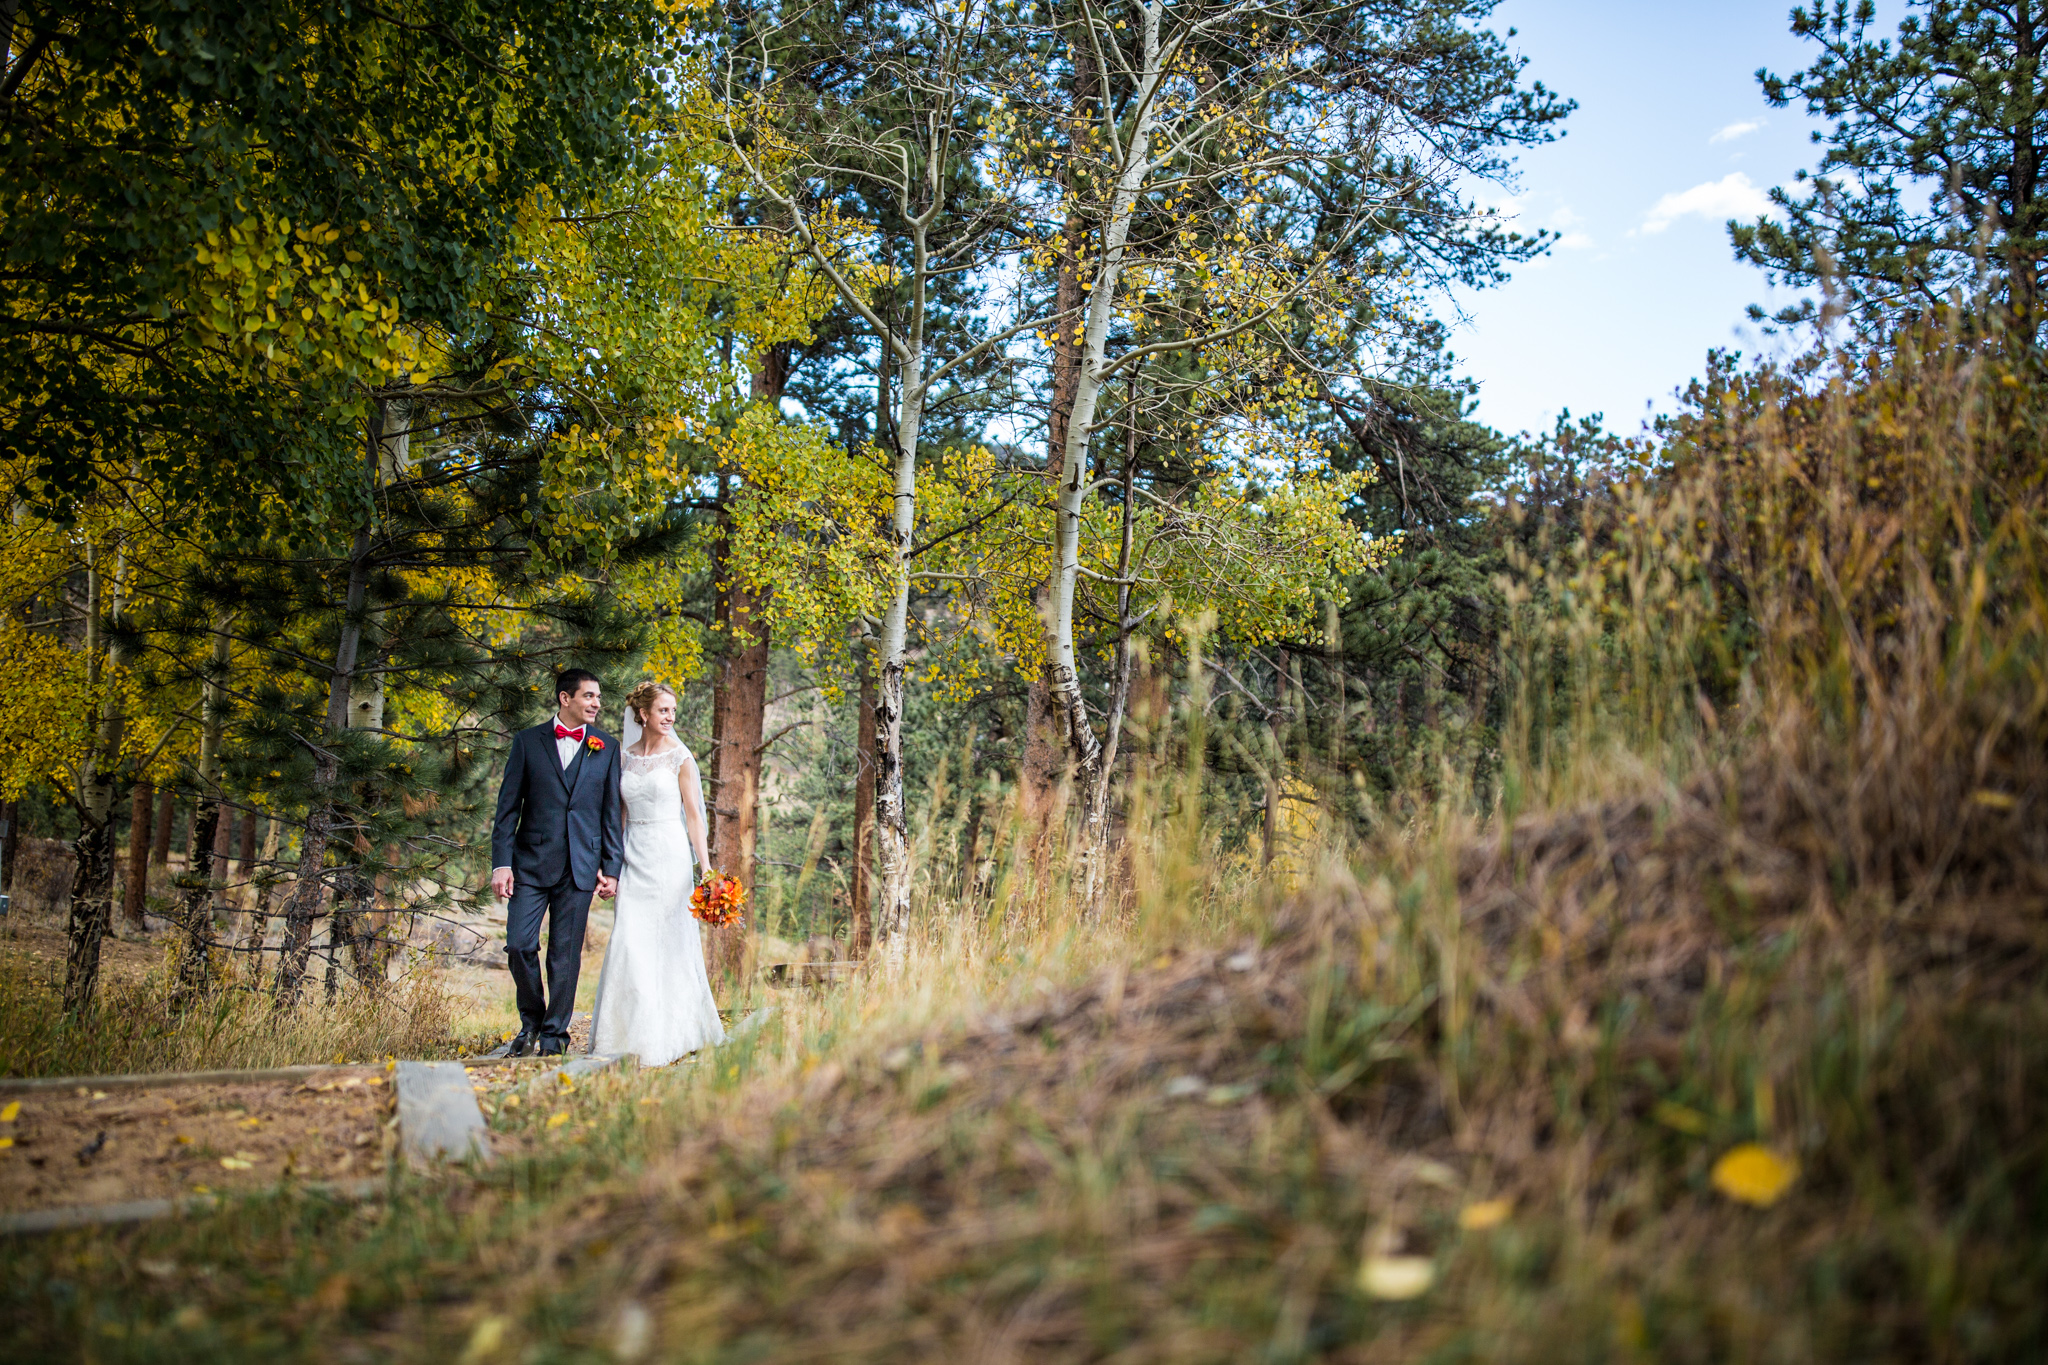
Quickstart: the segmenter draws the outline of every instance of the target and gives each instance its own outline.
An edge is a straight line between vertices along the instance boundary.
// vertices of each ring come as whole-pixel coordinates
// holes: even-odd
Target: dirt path
[[[9,1212],[267,1188],[284,1178],[337,1181],[381,1172],[389,1152],[390,1087],[382,1067],[329,1072],[310,1082],[201,1083],[151,1088],[0,1096],[0,1196],[0,1209]]]
[[[61,993],[64,978],[68,941],[63,922],[20,914],[0,919],[0,971],[17,979],[33,981]],[[101,958],[101,982],[133,985],[164,961],[168,935],[159,935],[147,940],[130,940],[109,935],[103,942]]]

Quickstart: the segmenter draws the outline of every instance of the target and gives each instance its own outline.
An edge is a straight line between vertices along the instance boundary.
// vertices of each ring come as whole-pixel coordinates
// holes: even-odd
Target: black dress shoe
[[[509,1058],[525,1057],[532,1054],[535,1047],[535,1036],[530,1032],[522,1031],[508,1043],[505,1055]]]
[[[539,1044],[539,1056],[555,1056],[566,1055],[568,1048],[568,1040],[563,1038],[549,1037],[541,1040]]]

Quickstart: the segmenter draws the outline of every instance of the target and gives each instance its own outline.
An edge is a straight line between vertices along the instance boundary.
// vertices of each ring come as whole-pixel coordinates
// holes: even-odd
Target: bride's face
[[[648,708],[644,722],[645,728],[658,738],[665,739],[672,735],[677,708],[675,698],[665,693],[658,693]]]

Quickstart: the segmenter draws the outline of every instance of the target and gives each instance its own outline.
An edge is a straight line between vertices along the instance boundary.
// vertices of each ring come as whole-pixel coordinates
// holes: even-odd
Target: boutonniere
[[[602,739],[593,734],[586,741],[587,747],[594,752],[602,751],[605,746]]]

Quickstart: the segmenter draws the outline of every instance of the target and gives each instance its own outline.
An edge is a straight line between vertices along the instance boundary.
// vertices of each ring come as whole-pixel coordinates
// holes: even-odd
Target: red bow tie
[[[555,727],[555,736],[557,740],[566,739],[581,741],[585,735],[584,727],[578,727],[572,730],[564,726],[558,721]]]

